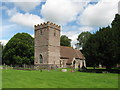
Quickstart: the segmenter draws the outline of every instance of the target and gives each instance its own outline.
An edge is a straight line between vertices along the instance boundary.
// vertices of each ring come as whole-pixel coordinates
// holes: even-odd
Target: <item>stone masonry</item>
[[[34,44],[35,49],[35,53],[34,57],[35,55],[34,63],[35,65],[44,64],[54,64],[58,65],[57,64],[59,65],[60,61],[60,26],[48,21],[47,23],[42,23],[34,26],[35,30],[34,29],[35,34],[34,32],[35,36],[34,34],[35,38],[35,46]]]

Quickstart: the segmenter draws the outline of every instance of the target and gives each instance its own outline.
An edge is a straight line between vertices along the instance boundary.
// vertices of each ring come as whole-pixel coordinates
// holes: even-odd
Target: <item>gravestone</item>
[[[67,69],[62,69],[61,71],[63,72],[67,72]]]

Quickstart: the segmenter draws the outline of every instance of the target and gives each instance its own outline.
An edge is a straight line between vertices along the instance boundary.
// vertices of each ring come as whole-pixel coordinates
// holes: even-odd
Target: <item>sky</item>
[[[1,41],[4,45],[17,33],[23,33],[21,32],[29,33],[33,38],[34,36],[34,25],[49,21],[50,21],[57,24],[61,26],[61,35],[65,35],[69,37],[72,41],[72,46],[74,47],[77,42],[77,38],[80,33],[83,32],[88,31],[92,33],[95,33],[101,27],[105,27],[111,24],[115,16],[118,12],[118,4],[119,0],[0,0],[0,43]]]

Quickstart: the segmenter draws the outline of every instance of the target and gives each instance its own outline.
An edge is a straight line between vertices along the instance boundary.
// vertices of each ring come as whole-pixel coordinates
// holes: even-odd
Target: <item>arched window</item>
[[[74,64],[77,62],[74,60],[73,63]]]
[[[43,63],[43,58],[41,54],[40,55],[40,63]]]
[[[61,60],[60,59],[60,68],[62,64]]]
[[[74,69],[76,65],[75,66],[76,61],[74,59],[73,64]]]
[[[40,35],[42,35],[43,34],[41,29],[40,31]]]
[[[54,36],[56,36],[56,31],[54,29]]]

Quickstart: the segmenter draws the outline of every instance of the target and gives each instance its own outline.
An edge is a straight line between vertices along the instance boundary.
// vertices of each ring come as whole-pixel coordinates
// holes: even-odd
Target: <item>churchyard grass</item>
[[[10,69],[12,70],[2,70],[2,87],[5,88],[118,88],[118,74],[106,73],[93,73],[77,72],[69,72],[71,71],[66,72],[62,72],[59,70],[49,70],[51,71],[43,70],[42,72],[40,71],[34,71],[20,70],[16,70]]]

